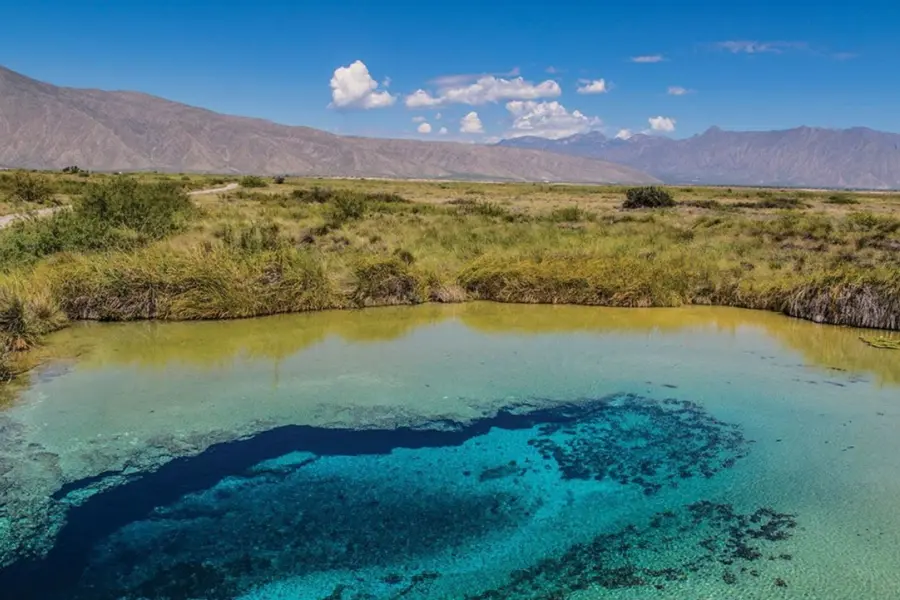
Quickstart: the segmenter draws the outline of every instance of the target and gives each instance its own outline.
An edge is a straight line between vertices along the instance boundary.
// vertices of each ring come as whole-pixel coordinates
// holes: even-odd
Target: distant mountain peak
[[[661,136],[638,133],[625,140],[603,140],[593,141],[582,136],[576,140],[544,140],[539,147],[545,150],[603,159],[631,166],[649,173],[669,183],[691,183],[845,188],[900,189],[900,135],[859,127],[836,129],[806,126],[774,131],[727,131],[716,125],[701,133],[686,139],[673,139]]]

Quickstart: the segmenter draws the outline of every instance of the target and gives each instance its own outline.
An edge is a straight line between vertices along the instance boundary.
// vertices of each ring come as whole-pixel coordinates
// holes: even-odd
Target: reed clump
[[[50,286],[61,307],[70,318],[81,320],[115,320],[160,319],[183,320],[238,318],[340,307],[342,303],[325,271],[323,263],[310,254],[290,249],[253,252],[242,252],[227,248],[194,248],[184,251],[157,246],[131,253],[118,252],[97,256],[74,255],[62,257],[46,271]]]
[[[410,264],[397,255],[388,257],[368,257],[358,262],[353,268],[354,282],[351,298],[356,307],[399,304],[417,304],[423,302],[426,297],[424,282],[414,273]]]
[[[828,195],[680,188],[678,204],[669,204],[661,187],[631,193],[643,205],[670,207],[661,211],[620,211],[624,189],[569,186],[331,181],[286,181],[278,192],[243,190],[215,198],[203,197],[195,208],[177,180],[97,175],[73,199],[73,208],[43,219],[26,220],[0,232],[0,334],[0,363],[68,320],[220,319],[337,308],[481,299],[501,302],[560,303],[631,307],[713,304],[770,310],[820,322],[900,330],[900,221],[876,199],[849,194],[853,202],[831,203]]]

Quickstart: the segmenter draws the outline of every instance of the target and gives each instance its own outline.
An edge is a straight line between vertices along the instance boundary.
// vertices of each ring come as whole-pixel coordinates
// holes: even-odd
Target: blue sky
[[[596,128],[612,136],[626,129],[684,138],[714,125],[737,130],[788,128],[801,125],[832,127],[864,126],[900,132],[900,77],[896,76],[900,47],[900,7],[886,0],[746,2],[741,0],[648,2],[558,1],[310,1],[189,0],[123,1],[0,0],[0,64],[32,77],[66,86],[137,90],[226,113],[254,116],[346,134],[482,141],[528,133],[553,137]]]

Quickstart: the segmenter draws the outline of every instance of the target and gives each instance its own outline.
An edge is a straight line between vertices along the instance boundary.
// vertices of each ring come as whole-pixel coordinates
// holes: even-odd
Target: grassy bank
[[[670,207],[625,209],[625,188],[529,184],[485,184],[335,180],[255,179],[236,192],[187,199],[185,190],[226,184],[226,178],[145,174],[130,177],[41,174],[16,177],[41,177],[40,187],[52,189],[54,202],[72,204],[74,208],[46,218],[18,222],[0,233],[0,312],[32,315],[27,318],[2,318],[5,353],[24,348],[66,319],[220,319],[333,308],[482,299],[503,302],[560,303],[632,307],[712,304],[765,309],[826,323],[900,330],[900,221],[893,214],[900,204],[898,195],[715,188],[668,188],[674,204]]]

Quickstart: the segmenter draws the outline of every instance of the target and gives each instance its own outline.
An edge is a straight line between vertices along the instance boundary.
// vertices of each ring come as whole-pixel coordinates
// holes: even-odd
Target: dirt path
[[[14,222],[23,218],[32,217],[38,218],[50,215],[58,211],[70,208],[69,206],[58,206],[21,213],[15,213],[3,216],[0,216],[0,229],[6,228]],[[188,192],[189,196],[203,195],[220,193],[230,191],[238,188],[240,184],[232,183],[225,186],[217,188],[213,188]]]
[[[233,190],[239,187],[239,183],[231,183],[227,185],[222,187],[188,192],[189,197],[190,196],[212,194],[225,192]]]

